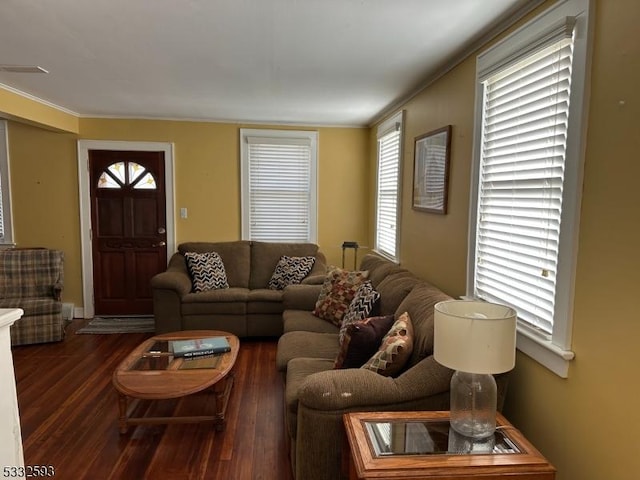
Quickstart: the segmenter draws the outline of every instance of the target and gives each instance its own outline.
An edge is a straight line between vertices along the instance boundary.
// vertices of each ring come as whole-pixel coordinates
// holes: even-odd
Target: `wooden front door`
[[[91,209],[94,295],[95,315],[137,315],[153,313],[150,279],[155,274],[165,270],[167,265],[164,157],[164,152],[89,150],[89,162]]]

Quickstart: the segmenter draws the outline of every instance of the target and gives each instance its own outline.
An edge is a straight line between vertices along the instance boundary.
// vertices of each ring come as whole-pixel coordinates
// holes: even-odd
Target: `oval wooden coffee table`
[[[224,428],[225,414],[233,380],[233,370],[239,349],[239,339],[234,335],[224,331],[208,330],[174,332],[153,336],[134,349],[117,368],[113,375],[113,384],[119,394],[119,427],[121,433],[126,433],[129,425],[151,424],[213,422],[218,431]],[[215,395],[216,409],[215,415],[201,416],[141,417],[133,417],[132,413],[138,400],[158,400],[182,397],[207,390],[211,389]],[[230,352],[209,356],[188,359],[172,355],[171,341],[213,337],[222,336],[227,338],[231,348]]]

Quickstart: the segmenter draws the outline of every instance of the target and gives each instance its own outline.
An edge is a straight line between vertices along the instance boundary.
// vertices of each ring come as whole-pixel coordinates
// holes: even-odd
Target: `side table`
[[[343,418],[349,447],[349,456],[343,460],[343,473],[348,473],[350,480],[374,479],[379,480],[416,480],[420,479],[455,480],[491,480],[514,476],[521,480],[555,480],[555,469],[526,439],[522,434],[502,416],[498,413],[496,434],[485,439],[477,440],[462,436],[449,427],[449,412],[418,411],[414,412],[378,412],[346,413]]]

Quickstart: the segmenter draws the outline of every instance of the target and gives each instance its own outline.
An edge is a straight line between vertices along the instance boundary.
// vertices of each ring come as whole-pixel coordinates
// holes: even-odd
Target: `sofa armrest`
[[[153,305],[156,334],[178,331],[183,329],[182,322],[182,298],[192,290],[192,282],[186,267],[186,263],[182,254],[176,253],[171,257],[168,267],[166,271],[153,276],[150,282],[153,295]]]
[[[192,288],[192,284],[191,279],[188,274],[181,272],[168,270],[152,277],[151,282],[151,286],[154,290],[158,289],[171,290],[175,291],[180,298],[190,292]]]
[[[285,310],[302,310],[309,311],[313,310],[321,290],[321,285],[298,284],[286,286],[283,292],[283,306]]]
[[[298,392],[299,403],[297,417],[295,460],[296,479],[317,480],[327,478],[344,478],[340,467],[344,450],[349,448],[345,443],[343,413],[358,411],[431,410],[446,410],[448,406],[450,378],[453,372],[438,364],[432,357],[428,357],[412,367],[396,378],[385,377],[365,369],[332,370],[311,374],[306,378]]]
[[[323,284],[326,277],[326,274],[318,274],[314,275],[310,275],[304,278],[301,282],[301,284],[306,285],[321,285]]]
[[[175,291],[180,298],[190,292],[192,288],[191,278],[188,272],[185,259],[183,255],[176,253],[171,258],[167,270],[152,277],[151,282],[152,289],[162,289]]]
[[[418,400],[445,392],[449,390],[451,376],[453,372],[435,361],[433,357],[428,357],[406,371],[397,378],[385,377],[369,370],[363,369],[348,369],[324,371],[309,375],[302,385],[299,391],[299,402],[312,409],[328,411],[337,410],[351,410],[355,408],[364,408],[369,410],[374,406],[381,406],[399,404]]]

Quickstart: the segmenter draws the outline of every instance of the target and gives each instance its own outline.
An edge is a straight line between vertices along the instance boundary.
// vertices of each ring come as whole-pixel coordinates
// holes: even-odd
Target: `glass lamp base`
[[[495,432],[496,422],[497,388],[494,377],[490,374],[478,374],[456,371],[451,379],[450,416],[450,423],[452,428],[462,435],[473,438],[482,438],[490,436]]]

